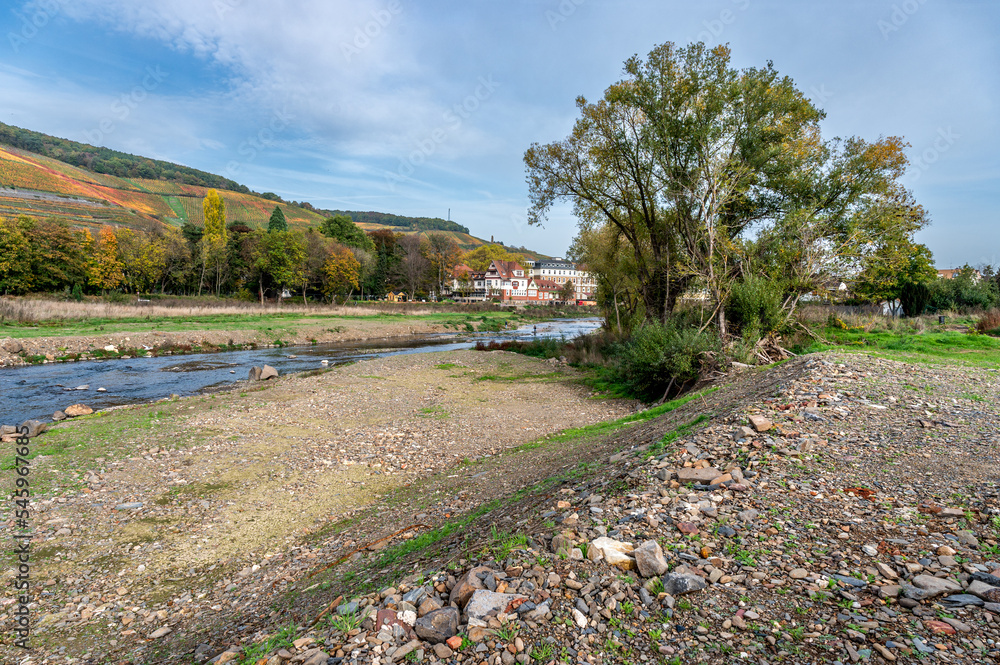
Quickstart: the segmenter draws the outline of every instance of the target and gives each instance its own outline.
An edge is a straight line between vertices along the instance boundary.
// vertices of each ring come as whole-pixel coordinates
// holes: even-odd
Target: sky
[[[269,191],[319,207],[448,218],[469,227],[472,234],[562,257],[577,231],[569,206],[556,208],[544,227],[529,226],[523,153],[531,144],[565,139],[577,117],[575,98],[599,99],[609,85],[621,79],[623,61],[665,42],[729,43],[736,67],[764,66],[770,60],[825,112],[824,137],[905,137],[912,164],[904,179],[933,221],[916,239],[932,248],[938,268],[1000,262],[998,95],[1000,91],[1000,5],[996,0],[663,0],[644,2],[597,0],[419,0],[46,0],[6,1],[0,13],[0,120],[9,124],[223,174],[259,192]]]

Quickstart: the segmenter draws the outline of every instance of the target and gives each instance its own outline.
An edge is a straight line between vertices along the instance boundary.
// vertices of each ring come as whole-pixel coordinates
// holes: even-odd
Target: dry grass
[[[995,333],[1000,330],[1000,309],[993,309],[983,314],[976,323],[976,330],[981,333]]]
[[[126,304],[110,303],[98,300],[86,300],[82,302],[47,299],[2,297],[0,301],[0,321],[8,320],[26,323],[96,319],[112,319],[201,317],[244,315],[250,316],[259,315],[290,314],[321,316],[373,316],[391,314],[427,315],[442,311],[434,308],[412,304],[375,303],[351,306],[333,305],[264,305],[237,301],[207,304],[203,301],[195,303],[181,299],[152,303],[130,303]]]

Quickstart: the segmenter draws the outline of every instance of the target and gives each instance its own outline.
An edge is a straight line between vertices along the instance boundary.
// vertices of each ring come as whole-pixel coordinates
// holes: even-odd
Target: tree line
[[[65,292],[80,299],[85,294],[109,293],[199,295],[204,293],[260,301],[279,297],[287,290],[306,302],[313,299],[380,298],[390,291],[401,290],[413,299],[441,292],[442,285],[450,281],[454,266],[464,262],[477,270],[484,270],[492,259],[517,260],[523,258],[497,245],[486,245],[465,253],[451,237],[444,233],[404,234],[385,229],[365,232],[345,215],[330,216],[317,227],[290,230],[280,207],[275,207],[266,228],[253,228],[240,221],[227,221],[224,200],[215,190],[209,190],[203,200],[205,226],[186,223],[179,228],[148,221],[136,228],[104,226],[95,235],[85,228],[72,228],[62,220],[21,217],[11,220],[0,218],[0,293]]]

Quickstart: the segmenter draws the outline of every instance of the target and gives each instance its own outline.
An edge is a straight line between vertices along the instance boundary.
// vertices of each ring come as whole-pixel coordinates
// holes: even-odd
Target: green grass
[[[238,665],[254,665],[257,661],[266,656],[275,650],[292,646],[292,643],[297,636],[297,626],[293,623],[280,630],[277,634],[264,641],[245,649],[243,655],[236,661]]]
[[[54,320],[26,323],[9,320],[0,322],[4,336],[21,339],[57,336],[74,336],[147,332],[152,329],[165,332],[258,330],[263,335],[272,337],[293,337],[297,328],[309,326],[324,326],[338,330],[338,325],[360,320],[377,322],[414,321],[446,325],[465,322],[466,313],[445,311],[418,315],[387,313],[365,314],[361,308],[358,315],[343,315],[333,316],[295,312],[281,313],[242,313],[195,316],[136,317],[132,318],[106,318],[96,317],[84,319]],[[500,329],[517,316],[510,312],[489,312],[481,316]]]
[[[1000,367],[1000,339],[989,336],[950,331],[914,333],[886,332],[867,332],[829,327],[821,333],[831,344],[814,343],[799,350],[808,353],[830,350],[865,353],[891,359],[928,364],[952,364],[988,368]]]

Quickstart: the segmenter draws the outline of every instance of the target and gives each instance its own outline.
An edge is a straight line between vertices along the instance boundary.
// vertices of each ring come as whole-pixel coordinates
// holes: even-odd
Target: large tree
[[[898,182],[902,142],[892,137],[870,145],[857,139],[824,143],[818,125],[824,114],[771,65],[738,71],[731,66],[729,47],[708,48],[701,43],[679,48],[668,42],[653,49],[645,60],[634,56],[625,63],[625,78],[609,87],[599,102],[576,101],[581,115],[568,139],[543,146],[534,143],[525,154],[531,202],[529,221],[539,225],[556,201],[572,202],[582,230],[610,227],[614,242],[631,253],[630,261],[646,319],[666,320],[679,296],[696,281],[711,297],[720,334],[726,334],[725,304],[730,288],[745,267],[754,237],[780,238],[797,246],[785,255],[786,270],[800,272],[799,289],[815,284],[838,258],[859,262],[871,248],[871,240],[881,231],[902,238],[927,221]]]
[[[523,255],[509,251],[504,246],[496,244],[485,244],[467,252],[461,256],[462,263],[479,272],[485,271],[493,260],[502,261],[511,261],[520,262],[524,261]]]
[[[4,294],[17,294],[27,292],[32,288],[33,276],[31,266],[31,249],[27,238],[18,224],[0,217],[0,291]]]

